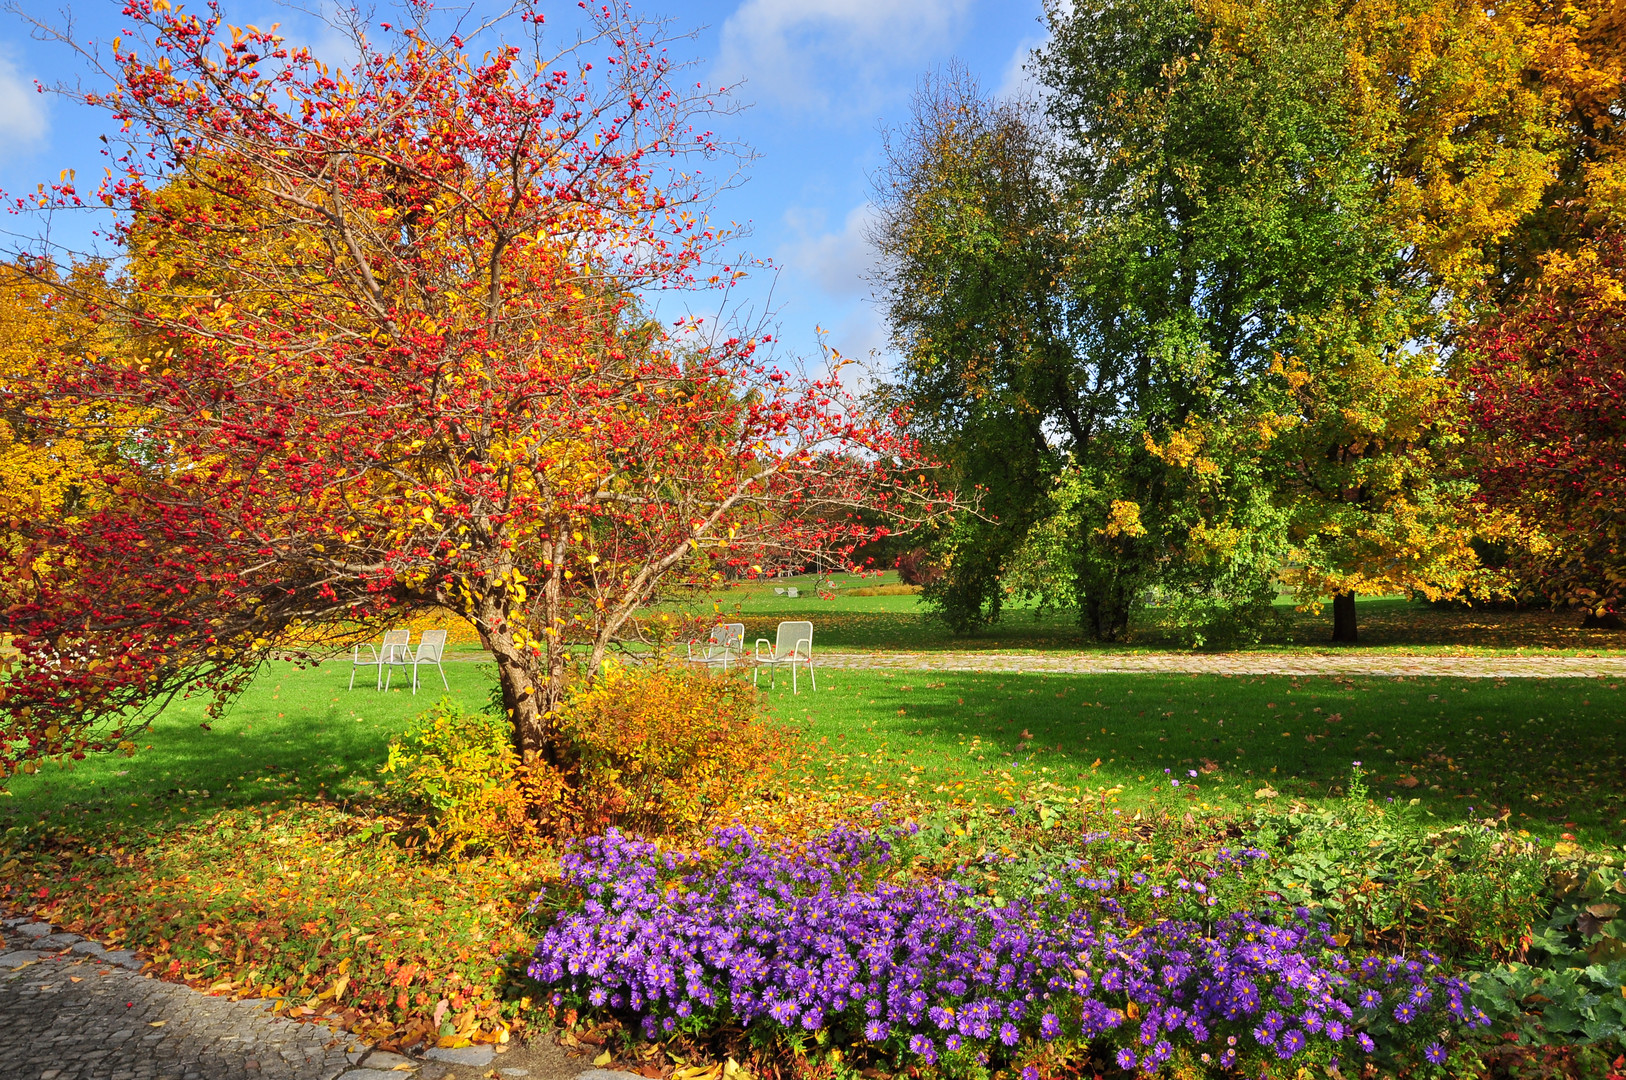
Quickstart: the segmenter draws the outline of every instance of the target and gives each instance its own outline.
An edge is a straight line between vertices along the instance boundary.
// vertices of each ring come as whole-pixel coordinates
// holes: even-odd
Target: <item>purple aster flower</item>
[[[1375,1009],[1381,1006],[1383,999],[1382,994],[1374,989],[1366,989],[1358,996],[1358,1002],[1361,1007],[1365,1009]]]
[[[1015,1046],[1019,1040],[1020,1036],[1017,1027],[1013,1024],[1007,1022],[1002,1024],[999,1030],[999,1039],[1005,1046],[1010,1047]]]
[[[1136,1064],[1136,1056],[1129,1048],[1125,1047],[1120,1049],[1115,1057],[1119,1068],[1127,1070],[1135,1068]]]
[[[1444,1064],[1448,1056],[1447,1051],[1439,1043],[1435,1042],[1428,1045],[1425,1049],[1424,1053],[1425,1057],[1431,1064],[1438,1065]]]
[[[1372,1053],[1375,1049],[1375,1044],[1369,1035],[1364,1032],[1358,1032],[1355,1037],[1358,1046],[1366,1053]]]
[[[1303,1032],[1293,1027],[1284,1032],[1279,1038],[1276,1049],[1278,1057],[1283,1060],[1288,1060],[1305,1047],[1306,1043],[1306,1038]]]
[[[1039,1080],[1039,1073],[1037,1068],[1031,1065],[1026,1065],[1021,1072],[1021,1080]]]
[[[1324,1027],[1324,1033],[1330,1041],[1337,1042],[1342,1041],[1346,1034],[1346,1030],[1342,1022],[1335,1020],[1330,1020],[1325,1022]]]
[[[1409,1000],[1398,1003],[1393,1011],[1394,1018],[1401,1024],[1408,1024],[1417,1017],[1417,1007]]]
[[[1053,1013],[1045,1013],[1041,1019],[1040,1030],[1041,1036],[1047,1040],[1053,1039],[1060,1034],[1061,1026],[1059,1018]]]

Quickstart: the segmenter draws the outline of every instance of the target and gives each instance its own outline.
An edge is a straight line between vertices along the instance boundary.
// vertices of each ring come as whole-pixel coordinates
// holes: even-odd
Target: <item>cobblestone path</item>
[[[968,651],[891,651],[866,653],[815,652],[817,669],[1086,674],[1093,673],[1163,673],[1320,676],[1430,676],[1475,678],[1543,678],[1626,677],[1626,656],[1462,656],[1340,653],[1234,653],[1212,654],[1172,653],[1027,653]]]
[[[330,1080],[351,1066],[345,1043],[324,1027],[272,1017],[263,1003],[212,997],[182,985],[145,977],[128,967],[130,954],[110,953],[73,935],[30,936],[19,926],[0,929],[0,1078],[7,1080],[246,1080]]]

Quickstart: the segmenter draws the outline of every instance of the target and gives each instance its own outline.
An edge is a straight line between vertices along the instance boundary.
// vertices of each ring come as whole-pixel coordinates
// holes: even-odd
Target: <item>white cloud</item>
[[[1048,42],[1048,35],[1028,37],[1019,42],[1008,61],[996,93],[997,97],[1007,100],[1038,100],[1040,87],[1032,72],[1028,70],[1033,50]]]
[[[745,0],[723,23],[716,76],[724,83],[748,80],[747,96],[766,97],[811,110],[830,108],[835,100],[864,99],[883,78],[950,43],[971,0]]]
[[[32,80],[24,77],[9,59],[0,55],[0,138],[26,144],[37,142],[45,136],[49,127],[43,96],[37,92]]]
[[[822,213],[793,210],[786,213],[787,225],[800,236],[787,246],[782,262],[831,296],[845,298],[868,295],[869,289],[866,276],[874,264],[874,250],[867,235],[876,214],[872,204],[864,202],[849,211],[840,229],[833,232],[822,231],[824,221]]]

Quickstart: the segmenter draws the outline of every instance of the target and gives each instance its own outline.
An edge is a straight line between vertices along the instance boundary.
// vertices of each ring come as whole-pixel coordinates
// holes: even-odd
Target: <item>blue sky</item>
[[[778,274],[756,273],[738,297],[759,312],[770,304],[787,350],[811,356],[816,325],[827,330],[829,343],[851,357],[885,348],[885,330],[863,279],[872,257],[864,236],[873,177],[881,162],[881,129],[904,119],[919,76],[958,58],[992,91],[1016,89],[1026,52],[1040,40],[1040,0],[667,0],[643,5],[642,13],[671,18],[673,29],[696,32],[686,44],[707,82],[737,87],[738,101],[750,107],[718,124],[719,135],[748,143],[757,155],[743,184],[721,195],[715,214],[750,228],[740,247],[774,262]],[[84,178],[101,175],[96,136],[106,129],[106,118],[66,99],[34,92],[35,81],[51,84],[86,77],[75,56],[63,47],[33,40],[21,19],[0,13],[0,190],[12,197],[72,167]],[[267,0],[225,0],[230,22],[281,25],[290,38],[319,43],[326,29],[305,12]],[[83,37],[108,39],[122,28],[116,0],[83,0],[72,7],[76,30]],[[23,0],[23,8],[43,20],[59,21],[60,0]],[[57,231],[83,232],[81,223],[64,222]],[[13,219],[0,228],[36,230]],[[569,12],[575,3],[542,4]],[[387,4],[379,4],[377,18],[388,19]]]

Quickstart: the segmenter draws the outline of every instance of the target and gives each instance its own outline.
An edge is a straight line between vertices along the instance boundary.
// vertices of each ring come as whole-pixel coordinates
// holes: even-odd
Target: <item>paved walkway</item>
[[[1351,676],[1430,676],[1472,678],[1545,678],[1626,677],[1626,656],[1466,656],[1348,653],[1099,653],[1095,652],[1031,653],[981,651],[891,651],[864,653],[816,652],[814,661],[819,669],[1085,674],[1094,673],[1177,673],[1234,675]]]
[[[422,1059],[384,1053],[320,1024],[300,1023],[272,1015],[267,1002],[213,997],[192,988],[139,974],[142,959],[19,917],[0,921],[0,1080],[335,1080],[471,1080],[496,1073],[504,1079],[568,1080],[585,1068],[544,1036],[535,1046],[511,1046],[499,1057],[490,1046],[431,1051]],[[607,1074],[591,1080],[642,1080],[619,1074]]]

